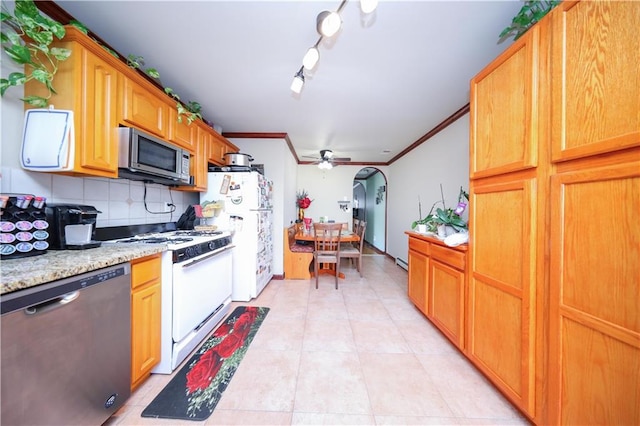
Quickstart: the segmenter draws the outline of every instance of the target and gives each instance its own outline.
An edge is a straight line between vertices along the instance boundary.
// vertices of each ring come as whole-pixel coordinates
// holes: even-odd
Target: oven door
[[[172,334],[174,342],[179,342],[186,337],[231,297],[232,289],[232,246],[227,246],[180,263],[174,263],[173,268],[173,315]]]

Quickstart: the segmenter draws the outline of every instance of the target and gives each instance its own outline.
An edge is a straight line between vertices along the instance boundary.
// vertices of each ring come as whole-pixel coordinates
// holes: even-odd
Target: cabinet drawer
[[[131,281],[132,289],[135,289],[147,283],[151,282],[160,281],[161,275],[161,254],[151,256],[140,259],[132,260],[131,277]]]
[[[425,255],[428,256],[430,255],[430,243],[416,238],[409,238],[409,249],[412,250],[416,251]]]
[[[465,267],[465,254],[454,250],[439,246],[434,244],[431,248],[430,256],[450,266],[460,270],[464,271]]]

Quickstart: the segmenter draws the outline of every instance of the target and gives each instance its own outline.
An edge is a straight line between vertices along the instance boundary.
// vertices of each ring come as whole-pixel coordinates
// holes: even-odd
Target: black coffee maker
[[[97,219],[97,215],[101,212],[94,207],[85,205],[65,204],[50,203],[46,205],[45,210],[46,216],[51,228],[50,245],[49,249],[58,250],[63,250],[65,249],[76,250],[93,248],[101,246],[101,242],[95,240],[95,231]]]

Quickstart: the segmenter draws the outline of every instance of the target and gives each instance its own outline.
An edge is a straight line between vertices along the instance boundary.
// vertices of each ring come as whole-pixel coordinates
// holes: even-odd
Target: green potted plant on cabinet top
[[[468,202],[468,193],[464,191],[462,187],[460,189],[457,206],[454,208],[447,208],[445,203],[441,185],[441,193],[442,199],[433,204],[427,216],[416,221],[412,222],[411,228],[421,233],[434,233],[438,232],[439,237],[444,237],[451,233],[467,231],[467,222],[461,216],[465,210]],[[438,207],[434,214],[433,210],[438,203],[442,203],[442,208]],[[421,210],[421,204],[419,200],[419,207],[420,217],[422,217]],[[448,234],[446,230],[448,226]]]
[[[20,86],[31,80],[38,81],[47,87],[48,97],[34,96],[27,96],[21,99],[27,104],[42,108],[48,104],[48,100],[55,91],[53,84],[54,77],[58,69],[58,63],[69,58],[71,50],[49,46],[57,39],[62,39],[66,33],[63,25],[42,15],[32,0],[16,0],[13,14],[8,11],[3,3],[1,13],[2,30],[1,35],[2,48],[9,58],[17,64],[24,66],[24,72],[11,72],[7,78],[0,78],[0,95],[3,96],[10,87]]]
[[[454,208],[446,208],[443,197],[443,209],[437,208],[434,221],[437,225],[438,236],[442,238],[447,236],[456,232],[466,232],[468,228],[467,223],[461,216],[465,210],[468,202],[468,193],[466,193],[461,186],[459,193],[457,206]]]
[[[419,199],[419,213],[420,219],[419,219],[411,223],[411,228],[416,230],[421,233],[435,233],[437,230],[436,216],[433,212],[434,207],[441,201],[438,201],[433,204],[428,214],[423,219],[421,212],[421,204]]]
[[[539,21],[561,2],[561,0],[526,0],[518,13],[514,17],[510,26],[506,27],[499,35],[499,41],[501,42],[512,36],[514,37],[514,41],[521,37],[525,33],[534,25]]]

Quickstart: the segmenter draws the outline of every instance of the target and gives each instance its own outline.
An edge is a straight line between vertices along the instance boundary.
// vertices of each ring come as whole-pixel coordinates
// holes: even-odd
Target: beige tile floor
[[[204,422],[182,421],[143,418],[139,415],[172,377],[165,375],[153,375],[134,393],[125,406],[108,421],[107,425],[277,425],[281,424],[444,425],[527,425],[527,421],[433,326],[409,301],[406,294],[407,273],[386,256],[368,255],[363,258],[364,279],[348,261],[341,267],[346,276],[335,291],[333,277],[321,276],[319,289],[315,290],[315,280],[272,280],[259,297],[248,304],[271,307],[270,311],[212,415]]]

